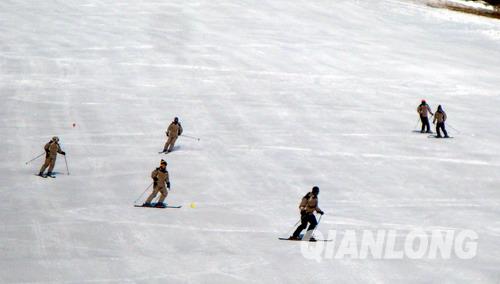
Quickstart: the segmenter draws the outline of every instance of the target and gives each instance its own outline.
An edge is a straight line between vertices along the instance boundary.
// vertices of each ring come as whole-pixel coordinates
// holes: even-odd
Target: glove
[[[324,213],[325,212],[322,211],[318,212],[320,215],[323,215]]]
[[[63,150],[61,153],[62,155],[66,155],[66,154]]]
[[[157,182],[155,180],[153,183],[154,188],[156,188],[157,184]]]
[[[170,191],[170,182],[167,182],[167,187]]]
[[[157,179],[159,178],[155,177],[153,178],[154,182],[157,182],[159,180]]]

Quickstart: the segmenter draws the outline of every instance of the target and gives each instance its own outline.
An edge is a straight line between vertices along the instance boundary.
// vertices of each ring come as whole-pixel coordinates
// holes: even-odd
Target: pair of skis
[[[182,207],[181,205],[176,206],[168,205],[160,207],[156,207],[156,203],[151,203],[151,206],[146,206],[135,204],[134,207],[140,207],[149,208],[164,209],[169,208],[178,209]]]
[[[43,175],[37,174],[34,175],[37,176],[44,178],[51,177],[52,178],[56,178],[56,176],[55,175],[41,174]]]
[[[282,238],[281,237],[277,239],[281,240],[296,241],[300,241],[317,242],[327,242],[334,241],[330,239],[320,240],[315,239],[309,240],[296,239]]]
[[[441,138],[444,139],[450,139],[455,137],[449,136],[441,136],[433,135],[429,135],[428,138],[432,138],[441,139]]]

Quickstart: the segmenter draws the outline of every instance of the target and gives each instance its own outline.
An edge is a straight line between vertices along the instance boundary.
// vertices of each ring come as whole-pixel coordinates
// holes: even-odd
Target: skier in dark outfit
[[[432,117],[432,115],[434,115],[431,110],[429,105],[427,104],[425,100],[422,100],[420,105],[418,106],[417,111],[419,113],[422,124],[421,133],[428,132],[426,133],[431,133],[429,121],[428,117],[428,113],[430,113]]]
[[[437,136],[435,137],[440,138],[442,138],[440,131],[440,128],[443,132],[444,136],[444,138],[449,138],[449,137],[445,128],[445,122],[447,118],[447,116],[445,112],[442,109],[441,105],[439,105],[434,118],[433,123],[434,124],[437,120],[436,128]]]
[[[308,223],[310,224],[305,235],[304,239],[314,241],[311,235],[314,229],[317,225],[317,221],[313,213],[316,212],[315,211],[322,215],[325,213],[318,207],[318,201],[319,187],[314,186],[311,192],[307,193],[302,199],[299,207],[301,215],[301,224],[297,228],[293,234],[293,235],[288,238],[291,240],[300,240],[300,233],[307,227]]]

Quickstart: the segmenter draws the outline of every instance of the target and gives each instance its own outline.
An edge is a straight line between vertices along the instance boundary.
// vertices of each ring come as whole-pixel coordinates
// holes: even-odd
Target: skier
[[[154,206],[150,203],[157,195],[159,191],[161,195],[160,198],[154,207],[164,208],[166,206],[163,202],[169,193],[165,187],[165,183],[169,191],[170,189],[169,174],[166,169],[167,163],[163,158],[160,163],[160,167],[159,167],[152,171],[151,176],[153,180],[153,191],[142,206],[146,207],[150,207]]]
[[[167,137],[168,137],[167,141],[164,146],[163,152],[171,152],[173,149],[178,136],[182,135],[183,129],[179,121],[178,117],[175,117],[174,120],[169,126],[166,132]]]
[[[61,150],[59,143],[58,145],[59,139],[56,135],[44,146],[44,149],[46,154],[46,158],[44,163],[40,169],[39,174],[37,175],[44,177],[43,173],[48,166],[48,171],[46,176],[55,177],[51,174],[54,168],[57,156],[57,153],[64,155],[65,155],[65,152]]]
[[[433,122],[433,124],[437,122],[436,126],[437,138],[442,138],[440,131],[440,129],[442,130],[444,134],[444,138],[449,138],[449,137],[445,128],[445,122],[447,118],[447,117],[446,113],[442,110],[442,106],[440,105],[439,105],[434,117]]]
[[[313,213],[316,211],[321,215],[325,214],[318,206],[318,201],[319,187],[314,186],[311,192],[309,192],[303,197],[299,206],[301,217],[301,224],[297,228],[293,234],[293,235],[289,237],[289,240],[301,240],[299,236],[302,231],[306,228],[308,223],[310,224],[307,230],[306,234],[303,239],[311,241],[316,241],[311,235],[313,231],[317,224],[317,221]]]
[[[431,110],[429,105],[427,104],[425,100],[422,100],[420,105],[417,108],[417,112],[419,113],[422,124],[421,133],[428,132],[426,133],[431,133],[430,126],[428,118],[428,113],[432,114],[431,115],[431,116],[434,115]]]

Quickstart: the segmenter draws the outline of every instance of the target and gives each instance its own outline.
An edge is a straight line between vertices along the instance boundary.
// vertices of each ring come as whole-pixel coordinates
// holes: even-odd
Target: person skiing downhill
[[[311,192],[308,192],[302,199],[299,206],[301,217],[301,224],[297,228],[293,234],[289,238],[289,240],[301,240],[300,233],[306,228],[309,222],[309,226],[303,240],[316,241],[311,235],[314,229],[318,224],[314,214],[315,211],[321,215],[325,214],[318,206],[319,187],[314,186]]]
[[[46,177],[43,174],[46,168],[48,167],[48,171],[46,175],[47,176],[54,177],[52,174],[53,169],[54,169],[57,156],[57,153],[63,155],[67,154],[65,152],[61,150],[59,143],[58,145],[59,139],[56,135],[49,142],[45,144],[44,149],[46,154],[44,163],[40,169],[38,176]]]
[[[430,113],[432,117],[432,115],[434,115],[431,110],[429,105],[427,104],[425,100],[422,100],[420,105],[417,108],[417,112],[419,113],[422,124],[421,133],[428,132],[426,133],[431,133],[429,121],[428,117],[428,113]]]
[[[142,206],[147,207],[152,207],[153,205],[151,204],[152,200],[156,197],[159,192],[161,196],[158,201],[155,205],[155,207],[163,208],[166,206],[163,202],[166,198],[168,194],[167,188],[170,191],[169,173],[166,169],[167,163],[163,158],[160,163],[160,167],[159,167],[152,171],[151,176],[153,180],[153,191]],[[166,184],[167,190],[165,187]]]
[[[179,121],[178,117],[175,117],[174,120],[169,126],[166,132],[166,134],[168,138],[164,146],[163,152],[171,152],[173,149],[178,136],[182,135],[183,129]]]
[[[444,137],[445,138],[449,138],[449,137],[445,128],[445,122],[447,118],[447,116],[445,112],[443,110],[441,105],[439,105],[434,117],[433,122],[434,125],[437,122],[436,126],[437,138],[442,138],[440,131],[441,130],[443,131]]]

